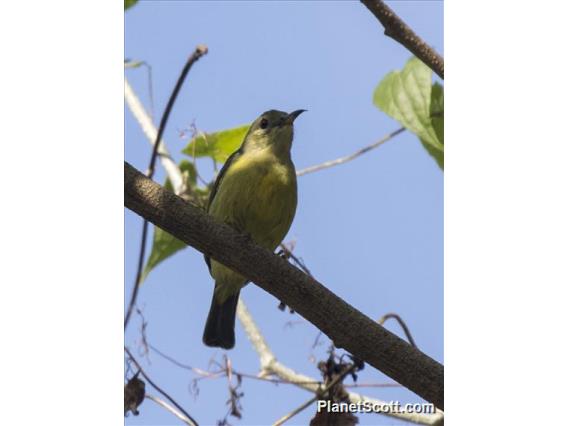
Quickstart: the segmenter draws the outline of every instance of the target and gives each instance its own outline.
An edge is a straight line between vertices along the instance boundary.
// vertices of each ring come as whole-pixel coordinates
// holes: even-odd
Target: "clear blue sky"
[[[177,160],[187,141],[179,133],[194,121],[202,131],[214,131],[249,122],[265,110],[273,108],[284,110],[308,109],[297,121],[293,158],[298,169],[348,154],[400,127],[371,103],[373,90],[387,72],[402,68],[410,56],[406,49],[383,35],[382,27],[364,6],[357,2],[169,2],[143,1],[125,13],[125,57],[145,61],[152,65],[155,109],[160,116],[183,63],[198,43],[205,43],[210,52],[192,69],[172,113],[164,139]],[[317,279],[372,319],[393,311],[406,321],[421,351],[443,363],[443,174],[412,134],[405,133],[351,163],[299,178],[298,212],[287,239],[296,239],[296,255],[301,256]],[[138,302],[148,323],[147,334],[150,343],[180,361],[205,370],[212,356],[221,361],[223,351],[207,348],[200,341],[211,297],[212,282],[201,254],[190,247],[158,266],[142,287]],[[318,330],[298,316],[278,311],[278,300],[251,284],[241,294],[279,360],[302,373],[319,378],[319,373],[310,356],[323,360],[328,342],[314,350],[310,349]],[[144,367],[154,380],[170,392],[202,425],[213,424],[226,413],[227,388],[225,379],[201,380],[197,398],[188,392],[193,375],[150,352],[150,364],[144,359]],[[311,397],[308,392],[285,385],[275,385],[244,379],[243,419],[229,418],[231,424],[270,424]],[[443,2],[409,1],[389,4],[422,37],[443,55]],[[145,171],[150,155],[150,146],[130,113],[125,107],[125,159]],[[125,262],[126,300],[134,279],[142,219],[125,210]],[[237,323],[237,345],[229,354],[236,369],[253,374],[258,371],[258,359]],[[178,424],[177,419],[147,400],[138,417],[130,416],[126,424]],[[401,388],[359,389],[361,393],[385,400],[417,402],[421,398]],[[148,108],[149,102],[146,75],[143,69],[127,70],[128,79]],[[140,318],[135,315],[126,334],[126,343],[138,354]],[[369,365],[360,375],[359,382],[392,382]],[[360,414],[360,424],[400,424],[389,418],[371,414]],[[290,424],[308,424],[316,406],[298,415]],[[213,175],[209,162],[199,162],[199,172],[208,179]],[[164,171],[159,167],[155,180],[164,181]],[[400,335],[400,329],[393,323],[386,326]],[[285,328],[287,321],[301,322]]]

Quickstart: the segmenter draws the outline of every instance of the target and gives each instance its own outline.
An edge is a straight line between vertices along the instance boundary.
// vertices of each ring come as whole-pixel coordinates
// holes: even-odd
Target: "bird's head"
[[[306,110],[301,109],[288,113],[276,110],[269,110],[260,115],[252,124],[244,140],[242,149],[246,152],[268,148],[273,149],[277,155],[283,155],[289,153],[292,144],[293,136],[293,124],[295,119]]]

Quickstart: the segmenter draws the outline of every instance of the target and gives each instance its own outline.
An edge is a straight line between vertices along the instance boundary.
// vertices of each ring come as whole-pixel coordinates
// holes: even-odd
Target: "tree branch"
[[[364,154],[373,149],[378,147],[389,140],[406,130],[403,126],[377,141],[365,147],[360,149],[349,155],[332,160],[316,165],[305,168],[297,171],[297,176],[300,176],[318,171],[348,162]]]
[[[327,335],[338,348],[343,348],[355,356],[368,363],[439,408],[443,410],[443,366],[359,312],[319,283],[271,252],[255,244],[249,236],[239,234],[227,225],[219,223],[199,209],[152,181],[125,162],[125,206],[167,232],[189,245],[249,278],[260,287],[288,305]]]
[[[317,393],[321,388],[321,382],[302,374],[296,372],[278,361],[268,345],[261,332],[243,301],[241,296],[237,308],[237,315],[244,329],[260,359],[260,375],[265,376],[274,375],[310,392]],[[443,418],[443,414],[440,410],[435,414],[405,413],[390,411],[379,413],[381,414],[418,424],[429,425],[435,425]],[[357,393],[349,392],[348,395],[350,403],[358,403],[367,402],[374,406],[381,406],[386,405],[389,403],[376,399],[367,397]]]
[[[385,29],[384,34],[389,37],[400,43],[421,60],[437,74],[440,78],[444,79],[444,61],[443,57],[427,44],[400,18],[393,11],[383,0],[362,0],[361,1],[381,23]]]
[[[194,426],[194,423],[179,411],[175,408],[169,404],[159,398],[152,395],[146,394],[145,397],[146,398],[151,400],[165,409],[177,417],[186,424],[190,426]]]
[[[275,422],[272,426],[280,426],[291,418],[299,413],[308,407],[314,402],[321,398],[325,397],[328,391],[345,378],[347,374],[351,373],[356,367],[356,364],[354,364],[349,367],[345,369],[342,373],[336,376],[324,389],[317,392],[315,396],[311,398],[300,406],[295,409],[291,412],[282,417]]]
[[[188,412],[186,411],[167,393],[154,382],[150,378],[142,368],[141,366],[129,350],[128,348],[124,347],[124,350],[127,354],[129,358],[136,366],[139,370],[142,375],[148,382],[154,388],[171,402],[177,409],[181,411],[186,418],[190,421],[191,426],[198,426],[198,424]]]

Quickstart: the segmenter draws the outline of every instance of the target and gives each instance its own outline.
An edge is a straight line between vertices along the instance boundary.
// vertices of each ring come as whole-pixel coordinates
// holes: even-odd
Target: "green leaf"
[[[373,102],[377,107],[400,123],[406,128],[418,136],[425,148],[436,160],[439,166],[443,169],[443,87],[438,84],[432,85],[432,71],[418,59],[413,56],[407,63],[402,71],[395,71],[386,75],[376,88],[373,97]]]
[[[193,163],[184,159],[180,162],[179,167],[186,182],[186,184],[190,189],[194,189],[196,185],[197,181],[197,171]],[[167,179],[166,184],[168,183],[169,179]],[[170,185],[171,187],[171,182]]]
[[[160,263],[186,247],[186,244],[165,231],[158,227],[154,226],[153,240],[151,253],[148,259],[142,274],[140,284],[144,281],[150,272]],[[182,160],[179,165],[187,186],[192,193],[199,189],[196,188],[197,174],[194,164],[186,160]],[[164,184],[164,188],[173,192],[173,185],[168,177]]]
[[[444,151],[436,148],[430,144],[426,143],[424,140],[420,139],[421,142],[423,146],[426,150],[434,159],[440,168],[440,169],[444,170]]]
[[[237,127],[212,133],[203,133],[193,138],[188,145],[184,148],[182,152],[187,155],[193,157],[211,157],[216,161],[222,163],[235,151],[239,148],[251,124],[248,124]]]
[[[436,161],[439,167],[443,170],[444,168],[444,153],[443,149],[444,139],[444,100],[443,87],[436,82],[432,87],[430,107],[430,113],[431,123],[436,135],[442,146],[442,148],[440,149],[431,144],[426,143],[425,141],[421,139],[422,144],[427,151]]]
[[[140,284],[144,281],[150,272],[160,263],[177,252],[187,247],[186,244],[179,240],[160,228],[154,226],[154,233],[153,237],[152,250],[141,277]]]
[[[125,11],[136,4],[138,0],[124,0],[124,9]]]
[[[159,264],[179,251],[187,247],[185,243],[158,227],[154,226],[152,249],[142,274],[140,284],[144,281],[152,270]],[[199,207],[204,208],[209,197],[210,187],[202,188],[197,187],[197,171],[193,163],[185,159],[180,162],[179,167],[181,171],[186,185],[188,189],[187,193],[181,196]],[[173,185],[168,177],[164,184],[164,188],[173,192]]]
[[[127,68],[137,68],[145,64],[145,62],[143,61],[138,61],[127,59],[125,59],[124,62],[124,67]]]

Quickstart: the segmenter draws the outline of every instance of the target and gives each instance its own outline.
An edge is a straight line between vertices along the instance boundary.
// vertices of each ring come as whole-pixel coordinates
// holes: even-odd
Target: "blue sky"
[[[214,131],[250,122],[266,109],[308,109],[297,121],[293,158],[298,169],[351,153],[400,127],[372,104],[372,92],[385,73],[402,68],[410,56],[406,49],[383,35],[382,27],[364,6],[357,2],[168,2],[144,1],[125,13],[125,57],[145,61],[152,65],[155,111],[159,117],[186,58],[200,42],[206,44],[210,51],[191,71],[171,115],[164,137],[170,151],[178,160],[184,157],[179,153],[188,141],[179,135],[194,122],[201,131]],[[394,311],[406,321],[421,351],[443,363],[443,174],[412,134],[404,133],[384,145],[350,163],[299,178],[299,200],[296,218],[286,240],[296,239],[296,254],[302,257],[316,278],[331,290],[373,319]],[[204,347],[200,340],[213,285],[201,254],[189,247],[157,267],[142,287],[138,303],[148,323],[147,336],[151,344],[180,361],[205,370],[212,356],[221,361],[223,351]],[[241,293],[278,360],[302,373],[319,378],[312,356],[317,360],[325,358],[328,344],[311,349],[318,330],[298,316],[277,311],[278,300],[251,284]],[[225,379],[201,380],[197,398],[188,392],[193,376],[151,352],[143,366],[154,380],[170,392],[201,424],[214,424],[226,413],[227,388]],[[229,418],[232,424],[269,424],[310,398],[308,392],[284,385],[275,385],[244,379],[243,420]],[[390,2],[391,7],[427,42],[443,54],[443,2]],[[151,148],[129,111],[125,107],[125,158],[137,168],[146,170]],[[125,276],[127,297],[134,279],[142,219],[125,210]],[[255,374],[259,361],[238,324],[236,348],[228,352],[236,370]],[[128,416],[126,424],[176,424],[175,417],[146,400],[138,417]],[[359,389],[361,393],[385,400],[420,401],[419,397],[401,388]],[[142,68],[125,72],[129,80],[147,107],[149,103],[146,75]],[[126,343],[137,352],[140,318],[134,315],[126,335]],[[392,382],[382,374],[368,366],[360,375],[359,382]],[[372,414],[360,414],[360,424],[397,424],[401,422]],[[308,424],[316,405],[294,418],[289,424]],[[213,172],[209,162],[198,162],[200,174],[211,179]],[[165,174],[159,167],[155,179],[162,182]],[[395,323],[386,326],[400,335]]]

